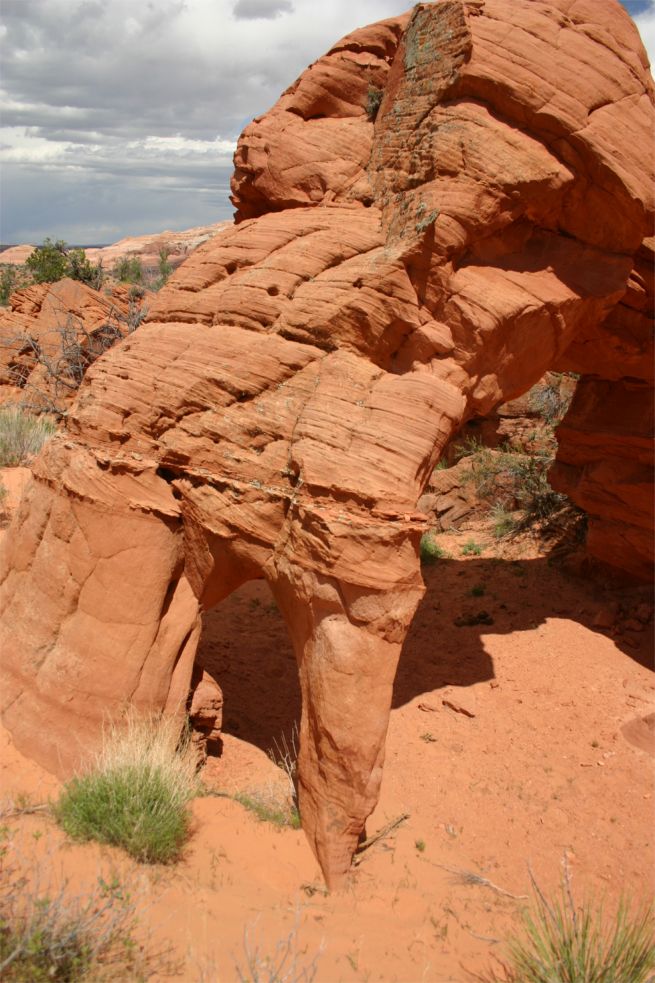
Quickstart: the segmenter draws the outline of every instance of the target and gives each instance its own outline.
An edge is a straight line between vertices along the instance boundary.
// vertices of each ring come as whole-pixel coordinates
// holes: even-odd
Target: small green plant
[[[159,275],[159,287],[163,286],[168,280],[173,270],[172,266],[168,261],[168,257],[170,254],[170,249],[164,246],[159,251],[159,259],[158,263]]]
[[[503,965],[504,975],[487,977],[490,982],[503,980],[507,983],[647,983],[655,966],[655,949],[652,908],[646,908],[633,914],[625,901],[620,901],[615,917],[610,920],[605,917],[602,905],[575,904],[567,875],[559,897],[549,901],[533,880],[535,899],[532,910],[524,913],[522,933],[510,939],[508,945],[509,961]]]
[[[469,540],[462,546],[461,551],[462,555],[469,556],[480,556],[483,551],[483,546],[477,543],[473,540]]]
[[[507,537],[516,530],[517,524],[512,513],[507,510],[502,504],[496,503],[490,511],[490,514],[493,525],[493,536],[498,539]]]
[[[66,883],[54,890],[45,890],[40,883],[40,871],[26,871],[8,862],[9,849],[5,841],[0,848],[0,978],[7,983],[70,983],[83,980],[142,978],[141,952],[132,934],[136,926],[135,905],[116,880],[109,884],[99,878],[97,890],[84,897],[71,895]]]
[[[369,85],[367,96],[366,113],[370,121],[375,121],[384,95],[384,91]]]
[[[8,306],[11,294],[16,287],[17,278],[15,268],[10,265],[5,265],[0,268],[0,306]]]
[[[302,826],[297,808],[294,804],[290,806],[272,791],[256,789],[245,792],[238,792],[232,797],[246,809],[254,814],[258,820],[269,823],[282,828],[287,826],[297,830]]]
[[[0,410],[0,467],[12,467],[24,465],[41,450],[43,446],[56,432],[55,424],[46,417],[33,415],[17,407],[8,407]]]
[[[425,841],[421,839],[417,839],[415,842],[415,846],[417,850],[418,851],[422,853],[425,852],[426,846],[426,845]]]
[[[422,738],[420,739],[427,743],[432,743],[437,741],[437,738],[430,732],[425,732],[419,736]]]
[[[444,559],[448,557],[448,553],[438,544],[431,533],[424,533],[421,538],[420,543],[420,555],[421,563],[426,564],[431,564],[435,562],[439,559]]]
[[[486,589],[484,585],[475,585],[470,589],[469,594],[474,597],[481,597],[486,593]]]
[[[113,274],[119,281],[134,284],[140,284],[143,280],[143,269],[140,261],[137,256],[123,256],[116,261],[113,270]]]
[[[136,859],[145,863],[170,863],[178,858],[189,831],[188,803],[198,790],[196,775],[197,756],[187,734],[179,741],[179,725],[174,717],[140,717],[131,710],[123,723],[111,726],[105,735],[103,747],[89,771],[71,780],[65,787],[54,809],[55,817],[64,830],[76,840],[93,840],[120,846]]]

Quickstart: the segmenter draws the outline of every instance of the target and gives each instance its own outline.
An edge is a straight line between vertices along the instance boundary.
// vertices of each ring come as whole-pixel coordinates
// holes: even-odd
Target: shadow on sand
[[[448,686],[464,687],[495,678],[493,661],[485,649],[484,637],[493,634],[507,634],[535,629],[549,618],[566,618],[604,635],[608,630],[593,626],[599,611],[609,603],[606,590],[570,576],[544,558],[515,561],[478,557],[464,560],[444,559],[422,569],[427,589],[404,644],[394,687],[393,707],[400,707],[418,696]],[[295,660],[284,622],[264,580],[247,583],[204,617],[204,629],[196,661],[219,682],[225,698],[224,730],[267,751],[284,735],[288,738],[300,714],[300,694]],[[617,648],[644,665],[653,665],[652,632],[614,637]],[[643,589],[611,594],[615,603],[634,604]]]

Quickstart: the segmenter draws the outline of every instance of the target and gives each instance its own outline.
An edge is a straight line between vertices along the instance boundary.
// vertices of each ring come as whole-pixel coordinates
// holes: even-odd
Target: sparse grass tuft
[[[420,559],[422,564],[431,564],[435,562],[439,559],[446,559],[449,555],[436,541],[431,533],[424,533],[421,538],[420,543]]]
[[[493,536],[499,539],[508,536],[517,529],[517,524],[511,512],[507,511],[502,504],[498,503],[491,508],[490,514],[493,524]]]
[[[483,546],[479,544],[472,540],[468,540],[462,547],[461,550],[462,554],[468,556],[480,556],[483,551]]]
[[[470,589],[469,594],[474,597],[481,597],[486,593],[486,589],[484,585],[480,584],[481,585],[475,585]]]
[[[39,452],[43,446],[56,432],[55,424],[46,417],[33,415],[17,407],[8,407],[0,410],[0,467],[11,467],[23,465]]]
[[[298,830],[301,826],[299,813],[295,803],[290,806],[272,791],[258,789],[247,792],[238,792],[232,797],[239,803],[255,815],[258,820],[268,822],[279,827],[290,827]]]
[[[55,808],[55,817],[65,831],[76,840],[92,840],[120,846],[136,859],[145,863],[168,863],[178,859],[189,829],[188,802],[197,793],[196,754],[187,737],[179,741],[179,726],[175,718],[140,717],[132,710],[121,724],[113,725],[105,736],[105,741],[92,769],[68,782]]]
[[[503,976],[493,974],[484,978],[489,982],[520,983],[647,983],[655,966],[655,938],[653,932],[653,911],[651,906],[632,914],[627,903],[622,899],[612,920],[605,917],[602,904],[576,904],[571,893],[568,869],[559,897],[552,901],[547,899],[534,880],[535,900],[532,909],[524,914],[522,932],[508,941],[509,962],[503,965]]]

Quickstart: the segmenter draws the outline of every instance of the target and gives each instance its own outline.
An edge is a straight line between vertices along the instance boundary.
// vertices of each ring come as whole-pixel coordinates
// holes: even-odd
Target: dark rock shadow
[[[494,679],[494,663],[485,649],[483,636],[532,630],[552,617],[570,618],[595,632],[611,635],[618,649],[644,665],[653,666],[652,625],[640,631],[623,630],[620,619],[606,629],[596,625],[607,608],[627,612],[641,600],[647,603],[651,592],[646,588],[609,592],[600,585],[571,577],[545,558],[515,561],[481,557],[464,560],[444,559],[423,568],[426,590],[403,647],[395,682],[392,707],[400,707],[418,696],[448,686],[464,687]],[[197,656],[198,663],[219,683],[225,696],[223,730],[268,751],[284,737],[289,740],[301,706],[297,667],[285,624],[265,581],[248,582],[204,617],[204,628]]]

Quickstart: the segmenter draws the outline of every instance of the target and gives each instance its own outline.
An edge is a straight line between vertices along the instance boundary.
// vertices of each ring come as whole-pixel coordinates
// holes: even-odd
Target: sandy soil
[[[287,938],[295,968],[289,980],[312,979],[301,972],[315,962],[317,983],[366,982],[441,983],[470,980],[503,957],[503,938],[516,926],[530,888],[529,867],[544,890],[556,890],[567,860],[577,897],[605,898],[611,909],[623,893],[636,900],[652,897],[654,861],[653,771],[655,704],[649,598],[643,591],[610,592],[573,579],[549,563],[532,541],[500,547],[480,521],[465,530],[437,537],[451,557],[424,569],[427,591],[405,646],[395,687],[381,800],[367,827],[369,835],[405,813],[408,819],[364,853],[345,893],[325,894],[319,871],[301,832],[261,822],[230,798],[207,796],[193,802],[194,830],[182,862],[171,868],[138,866],[114,849],[69,844],[46,814],[11,816],[11,803],[23,795],[38,803],[56,795],[58,782],[18,754],[6,732],[1,739],[0,778],[12,855],[46,882],[67,880],[73,894],[90,889],[99,877],[118,876],[137,900],[142,935],[150,951],[168,949],[167,960],[157,962],[152,979],[230,983],[248,974],[248,957],[272,955]],[[210,757],[203,775],[207,788],[231,792],[279,785],[281,774],[265,753],[282,734],[290,735],[300,702],[295,667],[282,619],[264,582],[250,583],[207,616],[199,659],[224,688],[225,708],[223,754]],[[479,556],[461,554],[470,540],[483,547]]]

